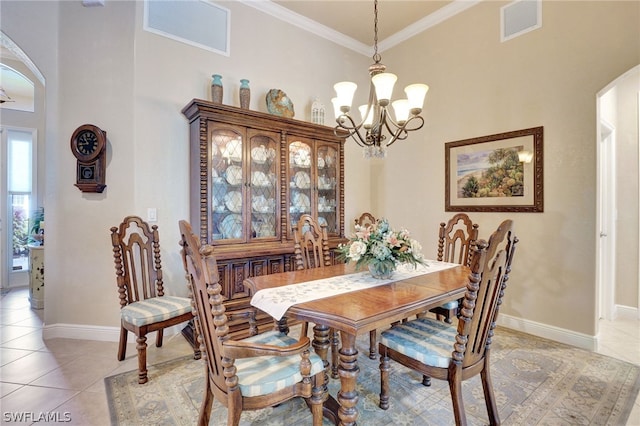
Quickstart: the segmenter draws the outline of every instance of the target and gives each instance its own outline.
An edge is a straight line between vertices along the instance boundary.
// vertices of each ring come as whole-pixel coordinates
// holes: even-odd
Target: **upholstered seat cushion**
[[[302,376],[300,372],[300,363],[302,359],[299,353],[291,356],[281,357],[271,356],[237,359],[234,364],[237,369],[237,374],[242,395],[246,397],[251,396],[265,395],[288,387],[302,380]],[[298,341],[277,331],[271,331],[244,339],[242,341],[279,346],[288,346],[294,344]],[[311,371],[312,376],[318,373],[324,369],[323,360],[311,350],[309,359],[312,364]]]
[[[442,308],[448,310],[454,309],[458,307],[458,301],[456,300],[454,300],[439,306]]]
[[[191,301],[187,298],[172,296],[163,296],[161,297],[149,298],[141,301],[132,303],[127,305],[121,309],[121,318],[127,322],[139,326],[146,325],[173,318],[192,311]]]
[[[457,329],[451,325],[429,318],[421,318],[399,324],[381,333],[380,339],[380,343],[394,350],[419,361],[425,365],[447,368],[450,362]]]

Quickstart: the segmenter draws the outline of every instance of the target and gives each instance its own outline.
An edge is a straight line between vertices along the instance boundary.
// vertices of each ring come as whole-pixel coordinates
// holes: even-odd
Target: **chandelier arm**
[[[360,132],[364,122],[356,125],[351,116],[347,114],[342,114],[335,120],[340,128],[346,130],[348,133],[347,138],[352,137],[356,142],[360,146],[364,147],[369,145],[363,137]],[[350,126],[344,124],[348,120]],[[335,128],[334,132],[337,136],[337,128]]]
[[[423,127],[424,123],[424,119],[420,116],[413,116],[406,122],[402,126],[398,126],[396,123],[391,120],[393,124],[397,126],[397,131],[394,132],[387,124],[387,128],[393,136],[386,146],[390,146],[392,144],[397,140],[405,140],[408,136],[408,132],[418,130]],[[416,120],[420,121],[419,127],[411,128],[407,128],[408,124]]]

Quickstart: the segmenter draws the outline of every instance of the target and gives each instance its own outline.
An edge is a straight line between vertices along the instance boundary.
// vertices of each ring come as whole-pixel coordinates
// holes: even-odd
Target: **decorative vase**
[[[212,102],[217,103],[222,103],[223,95],[223,88],[221,80],[222,76],[215,73],[212,77],[211,90],[212,98]]]
[[[240,106],[243,109],[249,109],[250,99],[250,93],[249,80],[245,79],[240,79],[241,85],[239,90]]]
[[[368,268],[373,278],[380,279],[389,279],[393,275],[394,269],[389,267],[380,261],[376,263],[369,263]]]

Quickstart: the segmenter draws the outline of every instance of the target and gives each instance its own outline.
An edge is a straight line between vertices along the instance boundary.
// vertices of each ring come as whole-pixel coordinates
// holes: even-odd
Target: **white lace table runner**
[[[295,284],[260,290],[255,293],[251,300],[251,305],[279,320],[283,317],[290,306],[301,303],[359,290],[365,289],[430,273],[459,266],[458,264],[429,260],[424,265],[420,265],[416,268],[410,265],[403,265],[398,268],[390,279],[374,279],[369,272],[365,271]]]

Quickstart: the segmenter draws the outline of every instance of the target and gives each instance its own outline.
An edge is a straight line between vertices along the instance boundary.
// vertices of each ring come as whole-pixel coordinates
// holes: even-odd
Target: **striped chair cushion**
[[[173,318],[192,311],[191,301],[187,298],[172,296],[163,296],[159,297],[151,298],[129,304],[121,309],[121,318],[127,322],[139,326],[146,325]]]
[[[416,360],[426,365],[447,368],[450,362],[457,329],[445,323],[429,318],[421,318],[399,324],[381,333],[380,343],[392,349]]]
[[[448,302],[440,306],[441,307],[448,310],[457,308],[458,306],[458,302],[457,300],[453,300],[453,301]]]
[[[301,359],[301,355],[297,354],[288,357],[265,356],[250,358],[237,359],[234,364],[237,368],[237,374],[242,395],[246,397],[251,396],[265,395],[288,387],[302,380],[302,376],[299,370]],[[277,331],[271,331],[244,339],[241,341],[280,346],[290,346],[298,341]],[[324,369],[323,361],[320,357],[311,351],[310,356],[310,362],[312,363],[311,374],[313,376]]]

